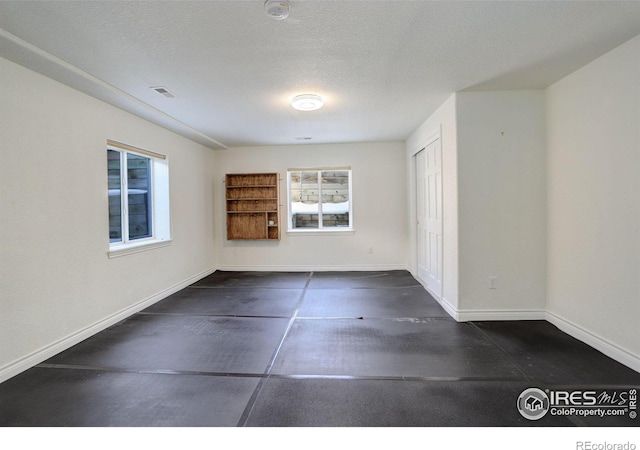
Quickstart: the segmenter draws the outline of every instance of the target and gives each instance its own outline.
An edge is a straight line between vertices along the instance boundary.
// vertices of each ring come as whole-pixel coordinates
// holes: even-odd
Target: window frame
[[[321,168],[293,168],[287,169],[287,200],[288,204],[287,211],[288,218],[287,223],[287,234],[334,234],[345,233],[350,234],[354,232],[353,201],[353,172],[351,167],[323,167]],[[291,175],[296,172],[317,172],[318,178],[317,186],[318,194],[318,227],[293,228],[293,222],[294,215],[292,206],[293,200],[291,193]],[[343,171],[348,173],[348,203],[349,207],[348,212],[349,222],[349,226],[324,226],[322,222],[323,221],[322,198],[322,172],[337,172]]]
[[[108,254],[110,258],[152,249],[169,245],[171,241],[169,197],[169,183],[168,160],[166,156],[114,141],[108,140],[106,148],[107,152],[112,151],[118,152],[120,159],[120,184],[121,240],[112,242],[109,236],[109,249]],[[129,219],[128,196],[121,193],[128,192],[128,173],[127,169],[128,155],[149,159],[149,196],[148,203],[150,211],[148,211],[151,232],[149,236],[131,239],[129,235]]]

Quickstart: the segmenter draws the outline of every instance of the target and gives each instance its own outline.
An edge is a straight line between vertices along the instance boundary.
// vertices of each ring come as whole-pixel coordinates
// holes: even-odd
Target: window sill
[[[355,230],[351,228],[343,228],[341,229],[321,229],[323,230],[315,229],[303,229],[287,230],[287,235],[295,236],[296,235],[302,236],[329,235],[351,235],[355,233]]]
[[[167,246],[171,244],[172,240],[168,239],[169,240],[149,240],[110,247],[108,254],[109,259],[147,251]]]

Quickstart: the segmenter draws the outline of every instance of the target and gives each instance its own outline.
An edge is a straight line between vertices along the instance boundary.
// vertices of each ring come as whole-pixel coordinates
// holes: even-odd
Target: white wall
[[[443,305],[451,315],[460,320],[525,319],[544,318],[546,275],[545,237],[546,227],[544,91],[497,91],[493,92],[459,92],[453,95],[411,135],[407,142],[409,214],[409,254],[410,268],[415,275],[416,261],[415,178],[412,155],[424,146],[425,140],[440,130],[442,138],[443,168]],[[497,277],[497,289],[489,289],[489,277]]]
[[[0,175],[0,382],[123,317],[213,270],[214,266],[213,224],[214,152],[136,117],[78,92],[6,60],[0,58],[0,150],[2,158]],[[169,246],[113,259],[108,258],[108,230],[106,142],[108,138],[165,154],[169,156],[173,242]]]
[[[404,143],[327,144],[239,148],[216,151],[216,243],[218,268],[232,270],[367,270],[406,269],[407,219]],[[353,216],[355,232],[317,235],[288,234],[285,227],[281,231],[281,241],[227,241],[225,231],[225,209],[223,182],[225,173],[278,172],[281,178],[281,224],[285,225],[287,216],[286,173],[288,168],[351,166],[353,189]],[[368,252],[373,246],[373,253]]]
[[[408,226],[409,232],[409,270],[417,276],[416,229],[416,195],[414,154],[425,147],[426,141],[431,139],[435,132],[440,134],[443,166],[443,261],[442,298],[438,299],[450,312],[458,309],[458,186],[457,163],[457,130],[456,107],[456,93],[449,98],[408,138],[406,146],[409,216]]]
[[[640,370],[640,205],[640,59],[640,37],[637,37],[549,87],[546,94],[548,127],[548,308],[550,320],[620,361]]]
[[[544,91],[494,91],[488,92],[461,92],[457,94],[458,172],[459,266],[459,320],[544,318],[546,275],[545,236],[546,232],[545,141]],[[489,277],[497,277],[496,289],[490,289]]]

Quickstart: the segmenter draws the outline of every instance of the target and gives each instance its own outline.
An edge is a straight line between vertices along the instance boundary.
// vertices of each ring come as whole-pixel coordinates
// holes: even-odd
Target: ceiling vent
[[[290,2],[286,0],[278,0],[280,1],[272,0],[266,0],[264,5],[267,15],[272,18],[277,20],[281,20],[286,19],[289,15],[290,6]]]
[[[151,89],[160,94],[168,98],[175,98],[176,96],[173,92],[169,91],[166,87],[161,86],[157,86],[155,87],[151,87]]]

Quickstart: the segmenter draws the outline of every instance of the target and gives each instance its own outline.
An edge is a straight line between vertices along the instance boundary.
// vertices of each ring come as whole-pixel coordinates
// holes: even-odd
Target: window
[[[113,141],[108,141],[107,150],[108,176],[108,195],[110,256],[114,256],[125,250],[137,249],[153,244],[166,243],[170,240],[169,209],[168,166],[166,156],[140,149]]]
[[[338,168],[336,169],[289,169],[287,178],[289,207],[289,231],[298,231],[321,230],[326,231],[351,230],[353,226],[351,190],[351,170],[347,168]]]

